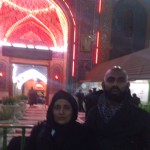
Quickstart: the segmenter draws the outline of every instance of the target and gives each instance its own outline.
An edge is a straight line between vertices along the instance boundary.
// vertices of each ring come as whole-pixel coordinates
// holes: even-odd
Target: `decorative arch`
[[[42,29],[45,33],[49,35],[49,36],[52,40],[55,47],[57,47],[56,39],[55,38],[54,33],[52,33],[52,31],[38,19],[34,16],[31,14],[30,14],[24,18],[22,18],[22,19],[18,21],[9,28],[5,35],[5,39],[7,42],[7,40],[12,33],[19,28],[22,28],[20,27],[25,25],[24,24],[27,24],[31,22],[32,21],[28,21],[30,19],[31,19],[35,22],[35,26],[38,26],[38,24],[40,25],[40,29]],[[24,22],[27,21],[29,22],[26,23]]]
[[[11,41],[16,43],[18,39],[16,38],[15,39],[15,41],[12,40],[11,35],[14,37],[17,37],[17,32],[16,31],[25,25],[27,21],[28,22],[33,21],[37,27],[41,28],[41,30],[43,30],[46,36],[47,34],[51,40],[52,38],[52,40],[54,47],[65,47],[66,50],[70,49],[68,45],[70,45],[67,43],[75,39],[74,32],[70,31],[73,30],[69,27],[70,25],[75,26],[75,22],[74,17],[71,11],[71,10],[65,1],[59,2],[60,1],[46,0],[41,0],[39,4],[32,0],[28,1],[25,3],[19,0],[14,0],[8,1],[10,0],[5,0],[1,3],[2,15],[3,15],[7,17],[7,19],[6,20],[4,16],[2,19],[2,23],[6,22],[5,23],[4,34],[3,33],[4,36],[2,40],[7,41],[9,42],[9,38]],[[5,11],[6,13],[8,12],[4,10],[6,9],[10,9],[12,10],[9,15],[5,15]],[[54,19],[55,24],[54,24],[48,19],[52,16],[53,20]],[[69,36],[71,32],[72,37],[71,40]],[[39,35],[39,37],[44,36],[44,35]],[[21,32],[25,32],[22,29]],[[16,32],[16,35],[14,36],[15,32]],[[13,15],[12,11],[14,11]],[[71,49],[73,49],[73,45]],[[70,43],[73,44],[74,42]]]
[[[46,77],[42,74],[36,70],[35,69],[31,69],[29,70],[28,70],[20,74],[14,78],[13,77],[13,82],[17,84],[18,89],[21,89],[22,85],[27,81],[31,79],[39,79],[45,83],[46,85],[47,83],[47,77]]]
[[[21,42],[21,44],[24,44],[23,41],[30,44],[35,46],[39,44],[42,40],[50,43],[49,48],[53,47],[52,51],[56,49],[61,49],[63,50],[63,54],[64,62],[62,70],[63,73],[66,77],[63,82],[65,82],[66,85],[71,83],[72,81],[72,77],[75,76],[76,54],[76,29],[77,31],[75,18],[70,7],[66,2],[67,1],[54,0],[56,1],[50,0],[40,0],[39,3],[36,3],[35,0],[26,0],[26,2],[25,2],[21,0],[3,0],[1,4],[1,8],[2,12],[0,15],[3,15],[3,17],[0,17],[0,26],[2,23],[3,29],[3,33],[2,33],[0,38],[4,41],[13,43],[17,43]],[[31,32],[28,36],[23,28],[23,27],[28,25],[29,21],[35,27],[39,29],[44,32],[38,32],[37,38],[38,37],[40,38],[36,39],[35,32]],[[32,34],[35,38],[35,40],[32,40]],[[51,70],[51,68],[49,68],[49,73]],[[22,34],[17,34],[20,32]]]

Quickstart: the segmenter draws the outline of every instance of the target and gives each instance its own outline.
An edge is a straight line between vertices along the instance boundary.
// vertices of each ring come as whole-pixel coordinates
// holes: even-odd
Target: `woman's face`
[[[73,111],[71,104],[66,100],[64,99],[58,99],[55,103],[53,109],[54,121],[59,124],[65,124],[69,122],[71,120]]]

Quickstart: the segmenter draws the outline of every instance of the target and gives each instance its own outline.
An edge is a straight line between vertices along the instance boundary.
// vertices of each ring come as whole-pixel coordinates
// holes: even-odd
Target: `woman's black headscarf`
[[[48,125],[50,125],[52,127],[56,124],[54,120],[53,113],[53,109],[55,102],[59,99],[64,99],[68,101],[71,105],[73,110],[72,117],[69,123],[72,123],[76,121],[78,113],[78,106],[76,101],[74,97],[69,93],[65,91],[61,90],[57,92],[53,97],[50,105],[49,106],[47,113],[47,121]]]

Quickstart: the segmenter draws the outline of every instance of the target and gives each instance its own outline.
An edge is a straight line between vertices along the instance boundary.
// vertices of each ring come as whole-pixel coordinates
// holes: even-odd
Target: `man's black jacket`
[[[106,124],[101,116],[97,106],[90,111],[87,118],[86,122],[86,126],[87,125],[94,129],[97,134],[99,142],[99,149],[102,150],[150,150],[150,114],[147,112],[137,107],[130,104],[131,103],[126,103],[118,110],[111,120],[107,123]]]

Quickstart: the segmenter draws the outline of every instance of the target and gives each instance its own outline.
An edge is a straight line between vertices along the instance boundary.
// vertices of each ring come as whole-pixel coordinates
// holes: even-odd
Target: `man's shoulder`
[[[98,90],[98,91],[91,93],[94,95],[99,97],[103,92],[103,90]]]
[[[132,105],[134,104],[129,104],[129,108],[131,112],[131,113],[137,115],[140,119],[140,117],[143,118],[150,118],[150,113],[142,108],[141,108],[138,106]]]
[[[89,110],[88,114],[100,114],[97,112],[99,112],[98,108],[98,104],[94,106]]]
[[[99,96],[104,92],[102,90],[98,90],[100,91],[93,92],[86,95],[86,98],[99,98]]]

